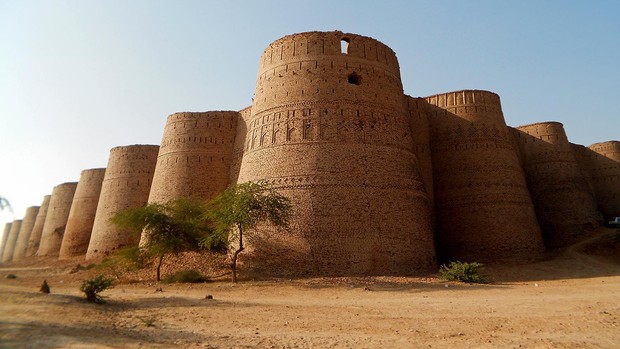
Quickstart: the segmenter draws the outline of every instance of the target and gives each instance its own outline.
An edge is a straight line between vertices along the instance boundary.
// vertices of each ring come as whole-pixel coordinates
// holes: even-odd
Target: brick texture
[[[32,206],[27,208],[19,231],[13,254],[13,260],[19,260],[24,258],[28,244],[29,239],[32,232],[39,209],[39,206]]]
[[[42,233],[51,197],[51,195],[46,195],[44,197],[36,217],[35,222],[28,241],[28,245],[26,250],[25,257],[34,256],[37,252],[39,248]]]
[[[37,256],[58,256],[65,230],[74,195],[77,187],[78,182],[70,182],[58,185],[53,189],[44,224]]]

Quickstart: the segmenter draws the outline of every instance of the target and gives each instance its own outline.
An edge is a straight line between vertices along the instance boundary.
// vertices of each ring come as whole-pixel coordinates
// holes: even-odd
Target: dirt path
[[[381,277],[377,278],[342,278],[253,282],[247,281],[233,287],[227,281],[195,285],[157,285],[144,283],[119,285],[103,294],[110,302],[106,305],[89,304],[82,300],[77,287],[86,274],[68,274],[65,269],[19,271],[17,279],[0,279],[0,347],[5,348],[520,348],[620,348],[620,267],[595,257],[584,256],[579,247],[554,260],[521,266],[489,268],[498,282],[486,286],[448,283],[435,279]],[[43,277],[47,277],[53,292],[49,295],[41,294],[38,289]],[[563,277],[576,269],[576,277]],[[163,287],[163,292],[156,292],[156,287]],[[215,299],[204,299],[208,293]]]

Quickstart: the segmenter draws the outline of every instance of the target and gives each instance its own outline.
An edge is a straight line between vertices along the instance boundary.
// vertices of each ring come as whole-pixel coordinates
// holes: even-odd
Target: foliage
[[[138,255],[142,258],[151,259],[156,257],[159,259],[157,269],[157,280],[160,281],[160,271],[164,256],[168,254],[178,254],[185,251],[198,250],[200,241],[205,239],[211,233],[211,227],[204,218],[205,207],[203,202],[190,198],[180,198],[164,204],[152,203],[142,207],[134,208],[116,214],[112,220],[118,227],[134,234],[140,235],[143,231],[145,235],[142,240]]]
[[[99,275],[93,279],[88,280],[84,280],[80,288],[80,291],[84,292],[87,300],[90,302],[101,304],[105,302],[101,296],[99,296],[99,293],[107,289],[112,288],[114,284],[114,280],[103,275]]]
[[[125,247],[118,250],[113,254],[105,259],[99,264],[94,266],[98,269],[102,269],[107,270],[114,274],[119,280],[123,271],[135,271],[144,268],[148,263],[148,258],[143,254],[141,252],[139,246],[131,246],[129,247]]]
[[[473,262],[469,263],[456,261],[457,262],[451,262],[446,265],[441,265],[439,270],[441,277],[447,280],[452,281],[457,281],[473,283],[487,283],[488,281],[481,271],[482,265],[481,263]]]
[[[288,227],[291,207],[289,199],[263,184],[249,182],[232,186],[228,188],[209,203],[206,212],[206,220],[211,223],[215,231],[201,241],[201,246],[209,250],[226,250],[230,242],[236,240],[238,244],[231,259],[232,281],[237,282],[236,265],[237,257],[244,249],[243,238],[245,233],[251,232],[259,222],[268,222],[277,227]]]
[[[181,270],[165,278],[163,281],[167,283],[202,283],[208,281],[206,277],[199,272],[195,270]]]

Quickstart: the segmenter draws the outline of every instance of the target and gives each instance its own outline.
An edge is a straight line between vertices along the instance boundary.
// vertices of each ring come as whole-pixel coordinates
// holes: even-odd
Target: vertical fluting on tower
[[[133,145],[116,147],[111,149],[108,164],[105,172],[91,236],[86,255],[86,260],[100,260],[122,247],[131,246],[137,246],[140,237],[119,229],[111,222],[111,218],[116,214],[129,208],[139,207],[147,203],[157,159],[159,146],[153,145]]]
[[[27,246],[28,248],[28,242],[32,232],[35,223],[36,217],[40,208],[39,206],[32,206],[27,208],[23,219],[15,246],[13,256],[13,260],[19,260],[25,257]]]
[[[581,170],[575,156],[574,149],[568,141],[563,125],[558,122],[544,122],[516,127],[516,134],[523,160],[525,174],[545,243],[549,247],[558,247],[567,245],[574,242],[586,233],[600,224],[599,216],[595,199]]]
[[[50,200],[52,195],[45,195],[36,217],[34,225],[28,241],[28,245],[26,250],[25,257],[34,256],[37,252],[39,248],[40,244],[41,237],[46,218]]]
[[[253,240],[245,261],[253,268],[269,270],[272,274],[284,273],[303,274],[409,274],[432,269],[435,265],[430,201],[419,171],[411,134],[406,100],[403,93],[398,62],[394,53],[389,47],[371,38],[339,32],[311,32],[287,36],[270,44],[261,57],[254,101],[249,118],[240,120],[240,127],[248,127],[238,182],[263,181],[291,199],[294,209],[291,230],[284,235],[276,232],[262,233]]]
[[[431,142],[438,243],[443,255],[441,259],[478,261],[524,259],[538,258],[544,249],[542,238],[524,176],[514,145],[513,138],[505,123],[498,95],[487,91],[466,90],[436,95],[425,98],[431,107]]]
[[[37,254],[39,256],[58,256],[64,234],[66,227],[70,209],[77,186],[78,182],[69,182],[58,185],[53,189],[41,237],[40,244]]]
[[[593,144],[588,147],[592,152],[590,162],[593,183],[599,208],[605,217],[606,221],[611,219],[620,215],[620,141],[608,141]]]
[[[86,254],[92,231],[101,190],[102,184],[106,169],[104,168],[82,170],[80,177],[72,203],[68,218],[65,232],[60,249],[59,255],[59,259],[65,259]]]
[[[14,249],[18,236],[20,228],[21,228],[22,220],[14,220],[12,223],[5,246],[4,246],[2,258],[1,262],[8,262],[13,260]]]

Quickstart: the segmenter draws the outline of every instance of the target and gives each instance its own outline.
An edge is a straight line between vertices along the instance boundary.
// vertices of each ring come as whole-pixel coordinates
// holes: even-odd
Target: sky
[[[29,206],[37,206],[59,183],[77,181],[82,170],[106,166],[111,147],[135,144],[160,144],[167,115],[183,111],[240,110],[251,105],[261,53],[270,43],[286,35],[300,32],[337,30],[373,37],[394,49],[399,60],[405,93],[417,97],[465,89],[487,90],[499,93],[507,125],[516,126],[545,121],[562,121],[570,141],[585,145],[619,138],[617,99],[620,94],[620,1],[518,0],[339,1],[335,0],[296,1],[84,0],[0,0],[0,195],[10,200],[15,212],[0,211],[0,228],[14,219],[21,219]]]

